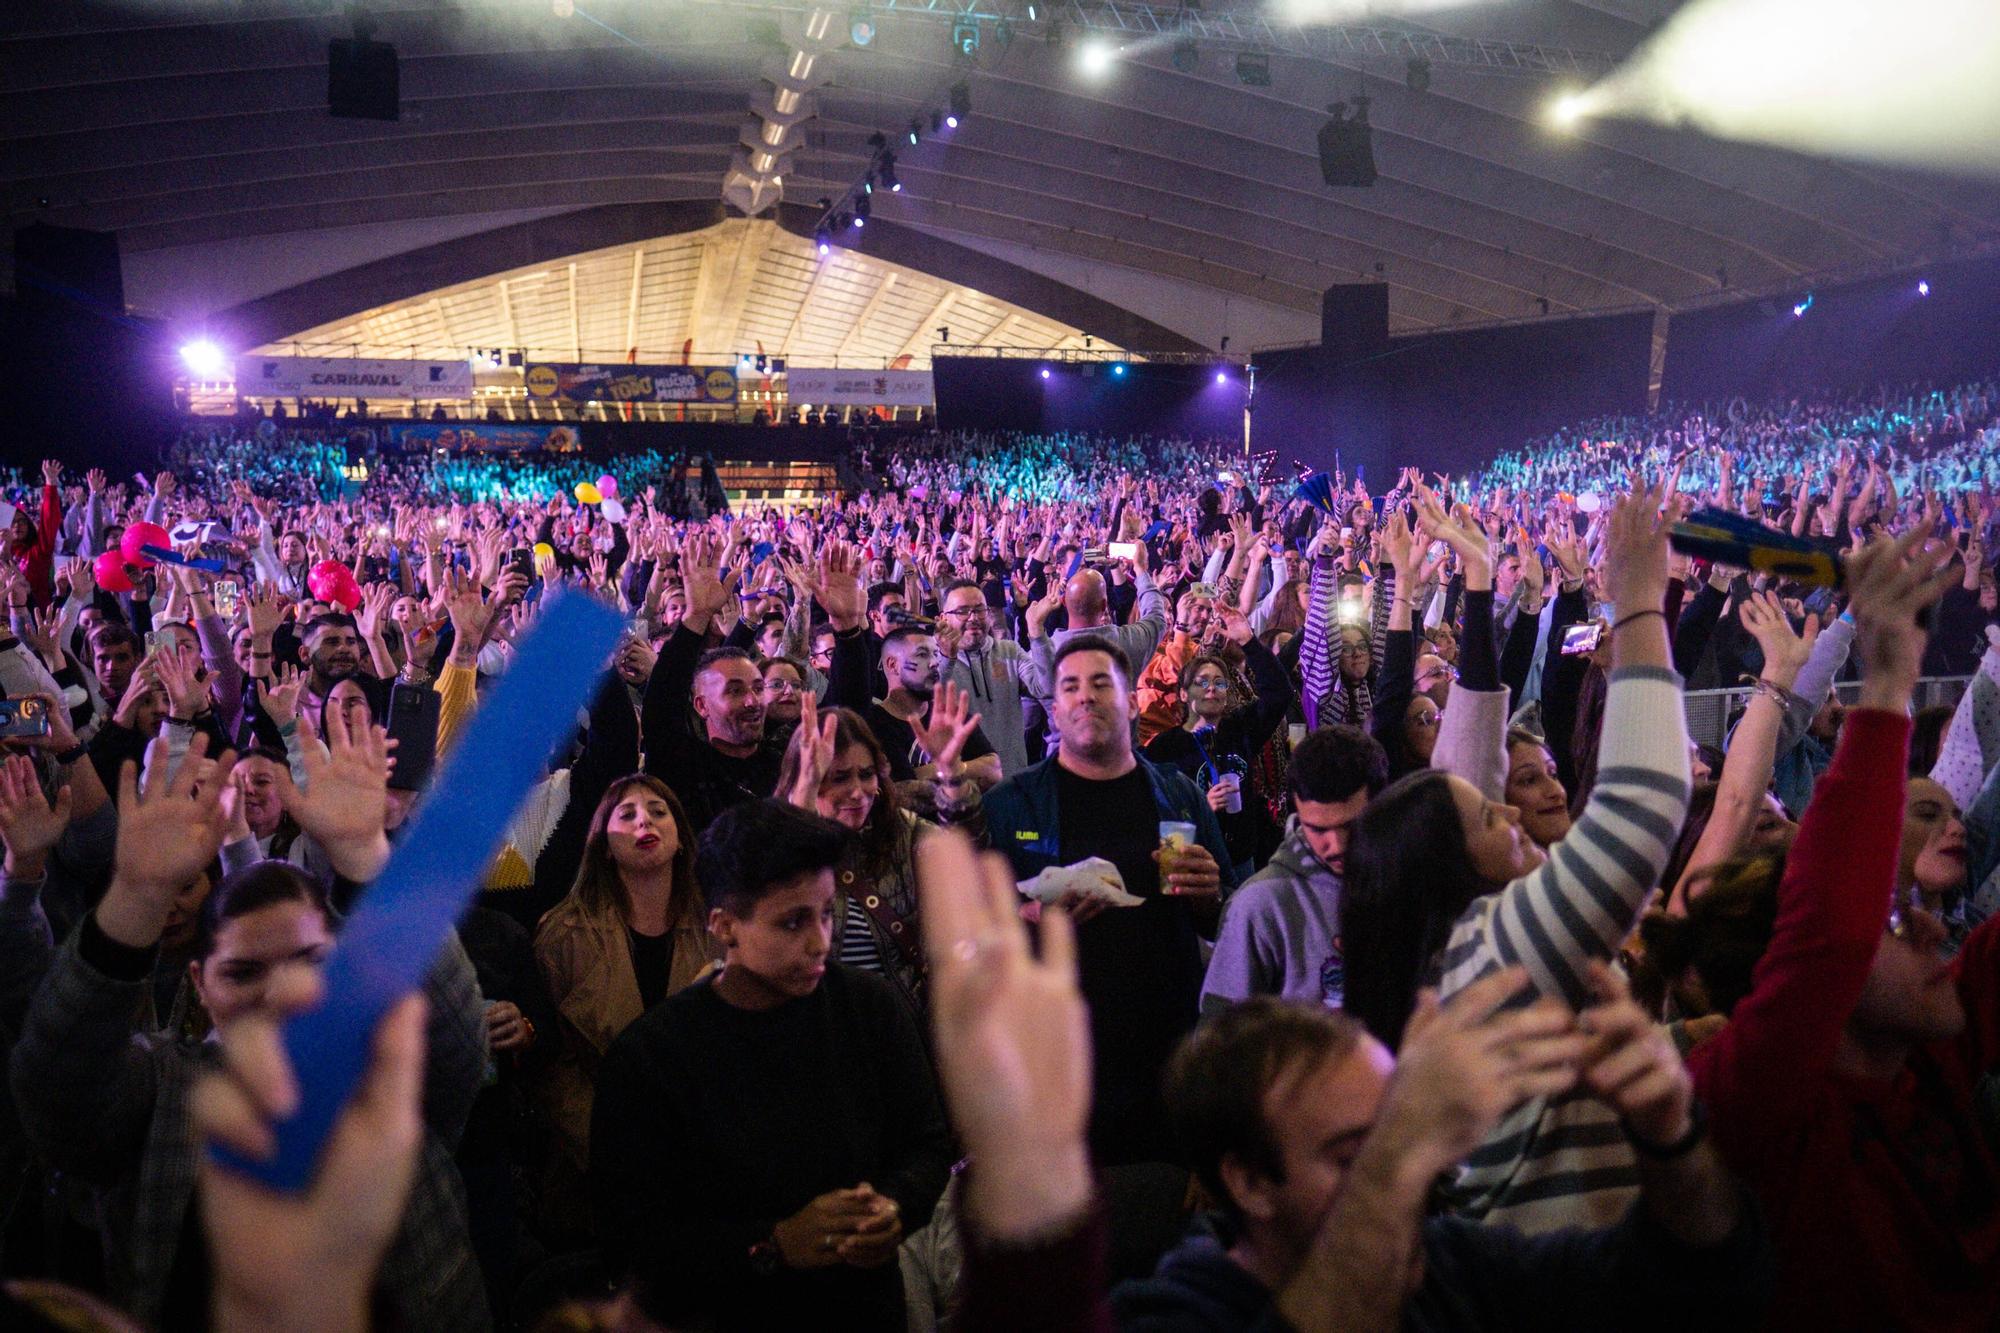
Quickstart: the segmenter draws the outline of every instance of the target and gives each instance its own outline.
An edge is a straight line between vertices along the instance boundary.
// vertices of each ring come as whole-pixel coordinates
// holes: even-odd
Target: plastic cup
[[[1182,850],[1195,844],[1197,836],[1197,828],[1193,823],[1184,821],[1163,821],[1158,824],[1160,850],[1159,873],[1162,893],[1170,894],[1175,891],[1168,885],[1168,878],[1174,872],[1176,859]]]
[[[1243,800],[1241,787],[1242,781],[1240,774],[1228,773],[1222,775],[1214,785],[1224,788],[1226,792],[1224,809],[1226,813],[1237,814],[1242,812]]]

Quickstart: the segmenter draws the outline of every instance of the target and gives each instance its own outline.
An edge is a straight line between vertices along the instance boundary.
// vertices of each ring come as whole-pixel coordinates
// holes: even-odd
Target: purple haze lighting
[[[1927,280],[1920,280],[1917,286],[1917,292],[1919,296],[1928,296],[1931,290]]]
[[[947,128],[954,129],[958,128],[959,122],[958,118],[954,113],[945,117],[945,124]]]
[[[1227,373],[1219,370],[1216,375],[1216,384],[1223,384],[1227,382]]]
[[[1039,371],[1041,379],[1048,380],[1051,376],[1051,372],[1049,368],[1043,367]]]

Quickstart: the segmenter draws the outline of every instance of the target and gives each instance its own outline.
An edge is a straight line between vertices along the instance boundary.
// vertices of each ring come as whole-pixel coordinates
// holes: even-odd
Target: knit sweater
[[[2000,1063],[2000,923],[1989,922],[1965,941],[1953,977],[1969,1021],[1960,1038],[1919,1046],[1893,1078],[1863,1081],[1835,1069],[1843,1032],[1873,967],[1897,870],[1909,721],[1897,713],[1858,709],[1847,717],[1833,765],[1821,779],[1787,862],[1773,937],[1727,1027],[1693,1052],[1688,1062],[1699,1093],[1711,1107],[1718,1148],[1761,1199],[1779,1254],[1779,1286],[1769,1328],[1991,1329],[2000,1323],[2000,1164],[1974,1118],[1974,1084]]]
[[[1610,675],[1596,785],[1579,819],[1541,867],[1474,903],[1453,926],[1443,958],[1440,985],[1445,998],[1504,966],[1525,966],[1538,993],[1557,996],[1577,1009],[1594,1001],[1585,979],[1589,960],[1613,958],[1635,924],[1684,820],[1690,792],[1688,749],[1679,678],[1664,667],[1624,667]],[[1593,1097],[1575,1093],[1555,1100],[1535,1099],[1516,1109],[1469,1159],[1454,1186],[1452,1203],[1462,1215],[1510,1224],[1532,1234],[1567,1225],[1607,1226],[1623,1216],[1637,1195],[1637,1164],[1613,1112]]]

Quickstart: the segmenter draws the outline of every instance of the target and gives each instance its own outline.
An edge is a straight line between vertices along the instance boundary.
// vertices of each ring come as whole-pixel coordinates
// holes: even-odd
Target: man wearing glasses
[[[986,600],[977,583],[960,579],[945,586],[936,644],[945,680],[972,695],[972,708],[982,716],[981,729],[997,756],[1003,777],[1019,773],[1031,764],[1026,748],[1024,703],[1048,696],[1048,676],[1018,644],[991,634]]]

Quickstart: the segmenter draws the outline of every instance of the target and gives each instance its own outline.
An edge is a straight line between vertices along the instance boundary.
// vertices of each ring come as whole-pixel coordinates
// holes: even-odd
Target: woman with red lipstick
[[[551,1212],[567,1212],[569,1224],[582,1225],[582,1179],[589,1160],[589,1129],[596,1069],[612,1041],[647,1009],[695,980],[710,960],[693,873],[693,838],[680,802],[661,780],[637,773],[612,783],[593,815],[576,879],[568,895],[542,918],[535,937],[535,953],[560,1016],[559,1054],[541,1077],[537,1096],[554,1128],[558,1145],[549,1183]]]

